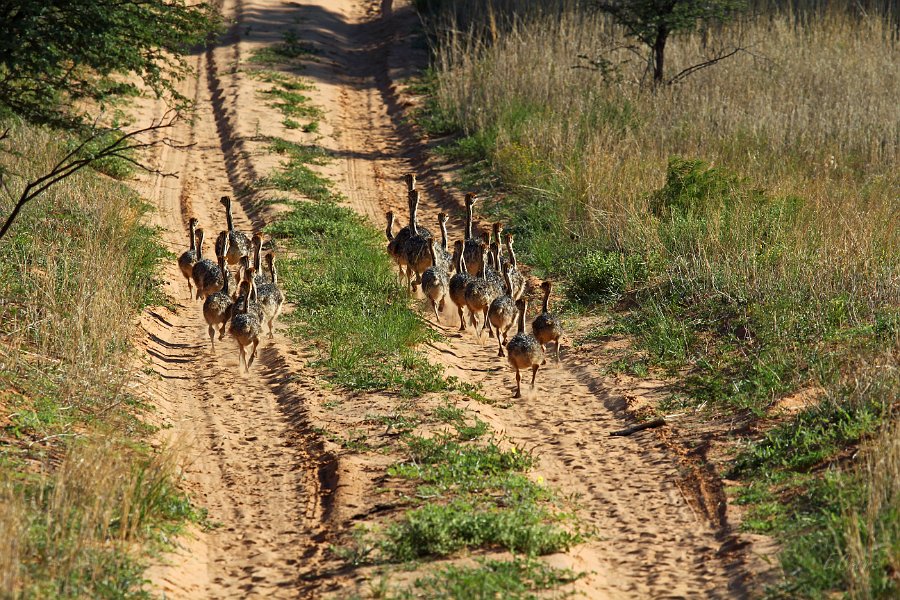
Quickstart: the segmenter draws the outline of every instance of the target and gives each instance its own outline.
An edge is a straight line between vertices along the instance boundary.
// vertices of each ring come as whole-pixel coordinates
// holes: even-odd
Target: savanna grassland
[[[677,390],[658,410],[700,409],[709,415],[731,414],[749,426],[731,442],[733,457],[722,474],[739,483],[731,490],[732,501],[749,507],[742,528],[774,535],[780,542],[781,579],[765,592],[774,597],[821,597],[835,591],[857,598],[892,597],[900,585],[897,400],[900,389],[900,103],[900,57],[896,16],[877,3],[850,12],[824,3],[757,3],[731,20],[694,27],[670,39],[666,51],[667,80],[711,57],[738,52],[673,84],[652,85],[645,49],[609,16],[582,4],[562,2],[418,3],[433,47],[432,67],[422,81],[426,96],[418,121],[434,137],[443,136],[439,152],[466,165],[461,182],[501,198],[486,211],[509,222],[536,274],[564,282],[570,314],[606,314],[606,325],[579,333],[583,339],[627,335],[635,348],[619,361],[619,369],[638,376],[650,372],[676,380]],[[797,394],[812,400],[789,411],[782,408]]]

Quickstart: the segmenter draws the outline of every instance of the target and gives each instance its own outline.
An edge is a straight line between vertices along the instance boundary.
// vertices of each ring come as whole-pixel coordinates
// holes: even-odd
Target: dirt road
[[[282,334],[262,343],[258,366],[248,377],[238,373],[236,345],[227,337],[212,353],[198,304],[188,299],[184,280],[173,263],[165,273],[174,310],[155,308],[143,314],[144,346],[152,371],[144,376],[147,395],[158,407],[164,438],[187,445],[186,483],[216,526],[183,539],[181,552],[149,571],[155,587],[169,598],[319,597],[331,592],[366,591],[360,575],[338,568],[326,549],[375,502],[368,494],[379,465],[390,464],[390,457],[344,452],[315,433],[323,425],[351,428],[366,410],[388,410],[391,399],[326,391],[297,348]],[[431,224],[441,208],[459,217],[459,198],[446,192],[443,175],[429,163],[422,145],[405,121],[404,97],[397,84],[420,64],[424,53],[408,34],[418,24],[409,7],[389,1],[224,1],[222,9],[232,26],[220,45],[196,56],[197,78],[184,82],[183,92],[197,101],[197,119],[181,124],[173,136],[192,145],[181,150],[164,147],[154,159],[160,170],[178,172],[178,178],[146,177],[139,187],[156,208],[153,219],[173,253],[184,251],[186,219],[194,215],[213,232],[225,227],[219,196],[235,195],[277,163],[260,142],[260,134],[322,144],[341,158],[323,169],[352,208],[381,226],[383,211],[390,208],[405,216],[404,172],[417,171],[424,191],[420,219]],[[598,531],[595,538],[550,562],[586,572],[574,588],[592,598],[685,598],[744,597],[742,556],[726,550],[733,542],[713,497],[698,503],[682,464],[655,432],[649,430],[624,439],[607,436],[624,425],[625,391],[597,373],[596,355],[584,349],[564,351],[562,362],[540,370],[537,389],[512,404],[513,375],[496,356],[496,345],[479,343],[470,333],[461,337],[449,326],[445,342],[423,350],[463,381],[480,383],[497,404],[478,406],[479,415],[513,442],[532,448],[540,460],[537,474],[578,500],[582,517]],[[284,129],[278,112],[259,101],[260,84],[242,69],[256,49],[279,42],[289,29],[317,50],[301,74],[314,83],[313,102],[326,110],[323,125],[315,135]],[[261,227],[274,216],[247,203],[235,206],[235,226],[246,231]],[[142,108],[142,120],[162,115],[162,106],[149,102]],[[451,237],[460,235],[463,223],[451,219]],[[628,383],[632,395],[648,392],[639,383]],[[454,325],[456,317],[448,308],[443,320]]]

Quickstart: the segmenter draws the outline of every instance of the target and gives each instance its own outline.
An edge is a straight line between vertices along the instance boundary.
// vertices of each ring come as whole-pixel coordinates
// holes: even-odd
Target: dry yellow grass
[[[845,559],[847,566],[850,598],[854,600],[869,600],[877,596],[873,591],[873,582],[886,575],[877,571],[875,556],[884,556],[887,562],[886,576],[896,578],[900,572],[900,553],[897,545],[900,538],[900,420],[887,425],[876,439],[865,450],[865,458],[859,470],[864,486],[863,508],[853,503],[844,503],[844,534],[846,541]]]
[[[132,333],[134,323],[124,315],[139,303],[143,289],[130,282],[134,268],[129,264],[128,245],[133,243],[134,229],[142,212],[134,197],[118,184],[86,172],[63,181],[26,209],[26,217],[10,233],[27,230],[26,236],[3,242],[19,246],[17,252],[7,253],[5,269],[16,276],[0,285],[0,294],[10,303],[2,308],[4,341],[9,352],[3,352],[6,369],[45,362],[59,388],[60,400],[89,401],[84,392],[97,399],[124,382],[128,357],[123,352]],[[46,172],[61,155],[58,133],[27,127],[15,127],[8,142],[14,147],[30,149],[3,166],[25,178]],[[22,178],[8,178],[14,193],[22,183]],[[0,203],[0,213],[7,214],[9,206]]]
[[[170,500],[171,482],[178,474],[177,453],[165,451],[146,459],[123,445],[108,438],[98,437],[86,443],[71,446],[61,465],[54,470],[42,472],[26,487],[13,480],[0,480],[0,555],[0,585],[14,597],[95,597],[107,595],[96,588],[131,592],[140,587],[140,572],[127,562],[151,523]],[[117,572],[124,572],[123,581],[116,581]]]
[[[134,558],[142,542],[164,521],[190,514],[190,506],[171,484],[178,476],[177,452],[142,450],[138,435],[143,430],[125,392],[134,364],[128,350],[136,312],[152,293],[156,262],[163,254],[148,232],[138,227],[142,209],[133,193],[119,183],[86,171],[48,190],[27,207],[0,247],[0,420],[5,428],[0,453],[0,597],[107,597],[136,592],[143,585]],[[65,153],[58,133],[13,123],[8,143],[20,153],[0,155],[0,167],[17,175],[4,178],[14,193],[26,178],[43,173]],[[0,215],[11,209],[8,199],[0,200]]]
[[[459,32],[449,34],[437,53],[438,102],[467,132],[492,131],[498,140],[494,163],[509,182],[535,186],[551,178],[559,188],[546,190],[568,209],[570,229],[598,233],[623,249],[662,252],[665,245],[648,213],[648,195],[664,183],[668,157],[701,158],[745,178],[749,187],[759,187],[776,196],[798,196],[803,204],[795,226],[784,232],[785,254],[775,269],[761,271],[742,239],[708,239],[684,255],[693,280],[725,278],[741,288],[752,286],[763,291],[786,280],[825,299],[850,291],[878,305],[899,299],[898,261],[900,204],[900,60],[888,23],[880,18],[854,19],[844,14],[826,14],[803,28],[788,14],[737,22],[712,34],[705,49],[700,33],[671,40],[667,58],[671,75],[714,51],[713,44],[727,46],[738,40],[748,51],[697,73],[682,83],[653,92],[640,84],[646,66],[621,46],[629,42],[604,16],[567,13],[517,21],[490,45]],[[577,56],[603,57],[619,68],[616,78],[574,66],[587,65]]]

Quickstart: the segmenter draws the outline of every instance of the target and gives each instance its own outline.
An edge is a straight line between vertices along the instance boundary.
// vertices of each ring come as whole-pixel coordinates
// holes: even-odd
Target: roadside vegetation
[[[417,85],[426,95],[417,120],[433,137],[445,136],[439,152],[463,165],[461,186],[477,188],[493,199],[484,209],[491,218],[503,218],[536,275],[563,280],[569,312],[606,313],[609,323],[582,335],[594,339],[628,334],[635,349],[617,365],[636,374],[655,373],[678,381],[678,389],[660,409],[701,407],[711,415],[732,414],[756,433],[736,441],[731,476],[742,482],[734,497],[752,507],[745,528],[773,533],[783,541],[783,581],[768,591],[773,597],[820,596],[839,590],[857,597],[891,597],[897,593],[897,463],[871,463],[869,457],[891,456],[900,384],[900,229],[891,225],[898,221],[900,118],[895,16],[875,9],[865,13],[808,3],[750,2],[752,10],[734,21],[676,36],[667,43],[667,67],[673,74],[732,43],[746,49],[673,85],[651,86],[624,30],[604,14],[549,0],[529,3],[419,2],[434,49],[433,65]],[[786,414],[780,401],[800,392],[812,398],[807,406]]]
[[[148,208],[123,182],[141,163],[140,150],[160,142],[140,136],[167,128],[190,103],[177,92],[177,81],[188,72],[183,51],[202,42],[215,30],[215,15],[210,5],[175,0],[136,2],[94,0],[57,3],[6,2],[0,10],[5,31],[0,50],[0,300],[0,594],[5,598],[148,598],[143,573],[148,556],[166,547],[167,540],[189,521],[203,521],[203,516],[177,487],[182,458],[174,448],[152,449],[147,441],[154,429],[143,421],[149,408],[133,392],[136,366],[131,347],[138,311],[149,305],[166,303],[157,276],[159,261],[171,258],[161,245],[155,231],[140,223]],[[146,91],[167,98],[173,111],[144,129],[128,130],[128,100]]]
[[[141,420],[148,409],[132,392],[134,365],[130,348],[136,313],[145,306],[164,302],[157,276],[158,261],[168,257],[154,231],[139,223],[147,207],[124,185],[86,169],[53,187],[28,206],[0,247],[0,539],[0,588],[12,598],[107,598],[144,597],[143,564],[147,553],[159,549],[188,520],[202,520],[202,516],[176,487],[180,466],[177,451],[152,449],[144,442],[153,429]],[[70,149],[58,133],[12,120],[4,122],[19,153],[0,155],[0,169],[28,178],[43,171]],[[125,164],[109,164],[111,170],[125,170]],[[10,178],[9,185],[19,186],[20,178]]]

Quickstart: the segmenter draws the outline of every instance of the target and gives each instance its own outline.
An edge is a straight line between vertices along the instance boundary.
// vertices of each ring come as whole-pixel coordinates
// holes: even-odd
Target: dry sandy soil
[[[183,536],[177,552],[164,558],[148,572],[156,592],[171,598],[299,598],[368,593],[370,570],[344,568],[327,548],[342,541],[353,525],[385,518],[374,488],[383,468],[400,457],[388,452],[352,452],[321,438],[322,428],[344,437],[354,430],[373,430],[364,415],[392,413],[401,400],[387,395],[356,394],[329,388],[307,364],[307,345],[290,341],[282,332],[264,342],[250,376],[239,373],[236,346],[228,337],[211,351],[198,303],[188,300],[186,285],[173,262],[165,272],[174,310],[154,308],[142,315],[143,344],[150,367],[142,383],[164,429],[159,443],[174,441],[186,447],[185,483],[216,527]],[[445,170],[429,162],[424,145],[405,120],[408,101],[401,82],[423,63],[424,52],[410,34],[419,23],[407,4],[364,0],[225,0],[222,9],[231,25],[221,44],[196,56],[197,76],[184,82],[182,92],[196,101],[196,119],[180,124],[171,136],[192,145],[183,149],[163,147],[153,159],[159,170],[178,173],[177,177],[145,176],[138,188],[156,208],[153,219],[173,253],[184,251],[187,219],[195,215],[210,233],[225,227],[219,196],[239,196],[242,189],[278,164],[260,139],[261,134],[325,145],[340,158],[323,169],[353,208],[381,228],[387,208],[406,215],[403,173],[417,171],[423,193],[422,222],[432,224],[439,209],[453,214],[451,237],[462,233],[460,197],[447,191]],[[481,344],[470,334],[459,337],[452,326],[440,328],[447,341],[421,349],[463,381],[480,384],[494,404],[470,403],[469,407],[512,443],[533,449],[540,462],[534,474],[578,500],[579,514],[598,534],[569,552],[546,560],[587,573],[571,588],[589,598],[717,598],[750,596],[755,583],[749,540],[732,532],[720,482],[700,452],[670,427],[618,438],[607,435],[629,423],[629,409],[663,392],[661,382],[602,376],[600,367],[618,348],[615,341],[564,349],[562,361],[539,371],[537,388],[520,401],[510,402],[515,379],[490,344]],[[259,98],[263,83],[246,75],[248,60],[255,50],[280,41],[288,28],[319,50],[300,74],[314,83],[313,102],[327,111],[319,134],[284,129],[281,115]],[[262,227],[275,216],[273,208],[257,209],[250,194],[235,205],[236,226],[246,231]],[[148,100],[139,113],[142,120],[161,117],[165,108]],[[443,323],[456,323],[449,306]]]

